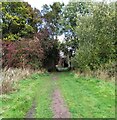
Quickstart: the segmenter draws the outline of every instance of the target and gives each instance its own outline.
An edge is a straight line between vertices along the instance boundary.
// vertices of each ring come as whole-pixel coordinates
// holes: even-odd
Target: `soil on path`
[[[67,105],[66,107],[63,99],[64,98],[62,98],[59,90],[57,89],[56,89],[53,94],[52,105],[53,112],[54,114],[53,118],[70,118],[70,113],[67,107]]]
[[[36,100],[34,100],[32,104],[32,106],[27,113],[25,118],[34,118],[34,117],[36,110]]]
[[[56,87],[58,86],[54,86],[54,91],[52,97],[52,109],[54,114],[53,118],[70,118],[70,113],[66,105],[65,104],[65,103],[61,95],[60,90]],[[60,80],[58,78],[58,74],[57,76],[53,76],[53,79],[51,80]]]
[[[54,114],[53,118],[70,118],[70,116],[71,116],[69,111],[66,105],[65,104],[65,103],[62,97],[59,89],[58,88],[57,83],[56,85],[56,80],[60,80],[57,78],[59,77],[58,74],[54,74],[53,78],[52,76],[54,90],[52,96],[52,110]],[[25,117],[26,118],[34,118],[34,116],[36,112],[36,107],[37,103],[36,105],[36,99],[35,99],[32,104],[32,106],[27,113]]]

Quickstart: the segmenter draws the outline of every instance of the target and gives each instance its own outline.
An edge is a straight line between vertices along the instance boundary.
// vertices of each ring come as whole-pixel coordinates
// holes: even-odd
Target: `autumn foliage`
[[[10,67],[17,68],[25,68],[38,69],[42,67],[44,67],[48,68],[52,66],[54,67],[56,63],[56,58],[58,54],[57,45],[56,41],[50,40],[48,40],[48,34],[47,30],[43,30],[42,32],[36,33],[34,37],[31,39],[22,38],[21,40],[11,41],[3,41],[2,43],[3,51],[2,62],[3,67],[12,68]]]
[[[38,67],[42,66],[41,65],[42,60],[44,55],[43,48],[41,46],[40,40],[35,37],[35,38],[28,40],[14,41],[16,42],[3,41],[2,45],[3,47],[3,67],[7,66],[8,68],[11,67],[23,67],[21,68],[29,67],[33,68]]]

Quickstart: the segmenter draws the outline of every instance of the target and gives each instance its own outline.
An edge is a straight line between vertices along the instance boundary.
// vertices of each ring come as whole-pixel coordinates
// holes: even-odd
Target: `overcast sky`
[[[41,9],[41,7],[45,4],[52,4],[54,2],[59,2],[57,1],[62,2],[64,2],[66,4],[70,1],[68,0],[22,0],[28,2],[30,4],[31,4],[32,7],[37,7],[35,8]]]
[[[68,0],[24,0],[22,1],[28,2],[31,6],[41,10],[41,7],[45,4],[52,4],[54,2],[59,2],[57,1],[62,2],[64,2],[66,4],[70,1]],[[107,1],[117,1],[115,0],[104,0]],[[96,1],[104,1],[102,0],[93,0]],[[81,0],[84,1],[86,0]],[[73,1],[74,1],[75,0],[73,0]]]

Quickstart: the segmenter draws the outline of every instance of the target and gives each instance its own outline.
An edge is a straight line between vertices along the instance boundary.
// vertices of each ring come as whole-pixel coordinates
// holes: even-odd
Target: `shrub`
[[[37,37],[37,38],[41,40],[41,44],[44,52],[44,58],[42,63],[43,67],[50,70],[50,71],[55,70],[55,66],[58,62],[59,58],[59,53],[58,44],[58,40],[54,40],[49,38],[49,33],[47,29],[43,29],[42,31],[34,35]]]
[[[29,67],[34,69],[36,68],[40,68],[42,65],[42,60],[44,56],[43,48],[41,46],[40,40],[38,38],[34,37],[33,39],[22,39],[18,41],[3,41],[2,45],[3,47],[3,55],[2,59],[3,67],[7,67],[6,66],[9,68],[12,67],[16,68],[14,67],[19,67],[24,68]]]

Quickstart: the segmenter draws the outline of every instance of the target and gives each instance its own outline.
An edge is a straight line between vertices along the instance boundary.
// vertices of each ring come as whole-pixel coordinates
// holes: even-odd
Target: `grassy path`
[[[114,118],[115,116],[115,87],[114,83],[110,82],[107,82],[93,78],[77,77],[74,73],[68,72],[59,72],[61,73],[43,74],[34,74],[30,77],[24,80],[20,80],[18,84],[14,86],[17,87],[17,91],[14,92],[10,94],[4,95],[1,96],[2,100],[2,117],[5,118],[23,118],[29,116],[27,117],[40,118],[47,118],[58,117],[65,118],[63,117],[81,118]],[[61,113],[65,114],[63,116],[59,113]],[[67,115],[66,117],[65,115],[66,113]]]
[[[60,75],[56,73],[52,75],[54,76],[52,78],[53,84],[53,86],[54,90],[52,96],[52,104],[53,118],[70,118],[71,115],[70,114],[69,109],[68,109],[62,96],[61,95],[60,89],[58,87],[58,83],[57,85]]]

